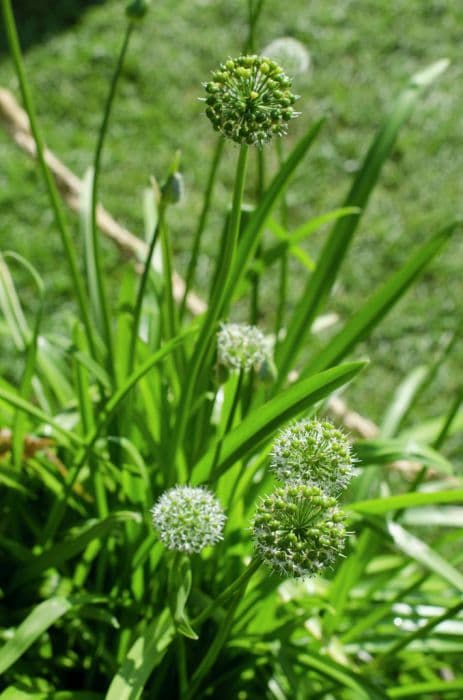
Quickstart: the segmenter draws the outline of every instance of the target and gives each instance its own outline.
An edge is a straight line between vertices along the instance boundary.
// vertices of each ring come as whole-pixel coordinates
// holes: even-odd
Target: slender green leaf
[[[0,700],[103,700],[103,696],[102,694],[89,691],[51,691],[41,692],[33,691],[31,692],[22,690],[16,686],[9,686],[0,696]]]
[[[61,597],[54,597],[36,606],[15,632],[13,636],[0,650],[0,674],[4,672],[13,665],[42,634],[60,618],[70,610],[73,604],[69,599]]]
[[[449,461],[434,449],[426,445],[422,445],[412,440],[407,440],[399,438],[387,439],[363,440],[355,442],[355,452],[360,462],[366,465],[376,465],[387,464],[397,460],[409,460],[414,461],[445,474],[449,475],[453,473],[453,466]]]
[[[454,490],[419,493],[408,493],[373,499],[362,501],[356,503],[350,504],[349,508],[353,511],[359,513],[380,515],[388,512],[406,508],[445,503],[463,503],[463,489],[456,489]]]
[[[130,649],[125,660],[111,684],[106,695],[106,700],[138,700],[141,696],[144,687],[154,669],[158,666],[165,654],[168,647],[174,638],[175,630],[169,611],[165,609],[158,618],[151,623]]]
[[[223,440],[220,459],[213,476],[216,477],[224,472],[236,462],[244,457],[251,451],[256,449],[277,429],[285,422],[306,410],[338,388],[351,380],[366,364],[361,362],[345,364],[297,382],[259,408],[257,412],[253,413],[243,420],[241,424],[227,435]],[[198,464],[194,471],[194,481],[202,480],[207,478],[212,457],[215,453],[216,445],[215,443],[205,456]]]
[[[450,693],[454,694],[458,691],[463,691],[463,679],[457,679],[451,680],[447,679],[445,680],[439,680],[402,685],[399,687],[393,687],[388,690],[388,696],[391,698],[406,698],[417,697],[421,699],[428,695],[437,693],[441,696]]]
[[[445,580],[461,592],[463,592],[463,575],[442,556],[428,545],[422,540],[409,532],[394,520],[387,524],[388,531],[396,547],[405,554],[432,571],[439,577]]]
[[[422,385],[428,374],[428,366],[421,365],[413,369],[399,385],[394,393],[392,401],[387,408],[381,424],[381,436],[385,438],[396,436],[404,417],[408,411],[417,393]]]
[[[463,507],[459,506],[444,506],[440,505],[439,507],[425,506],[418,508],[410,508],[402,515],[401,522],[405,525],[416,527],[428,527],[463,528]]]
[[[13,577],[9,589],[13,590],[27,582],[34,579],[47,569],[51,567],[58,567],[86,548],[90,542],[107,537],[109,532],[117,525],[127,521],[141,522],[142,518],[139,513],[128,511],[116,512],[97,522],[91,521],[75,534],[40,554],[24,567],[18,570]]]
[[[304,337],[308,333],[315,318],[330,292],[336,279],[340,267],[345,257],[361,216],[378,179],[382,168],[393,147],[400,129],[412,112],[416,102],[423,92],[448,66],[448,60],[442,60],[435,63],[420,74],[413,76],[408,86],[399,97],[392,111],[383,124],[373,142],[347,196],[343,206],[355,206],[361,208],[361,213],[337,221],[319,256],[319,261],[302,294],[287,330],[286,342],[279,346],[276,359],[282,381],[291,368],[301,349]]]
[[[354,690],[358,699],[373,700],[387,700],[387,694],[378,688],[358,674],[346,667],[334,662],[327,657],[312,651],[304,651],[304,653],[298,655],[297,659],[300,664],[313,670],[324,677],[333,681],[342,687]]]
[[[319,371],[335,364],[345,357],[357,343],[364,339],[383,318],[448,240],[459,224],[454,222],[441,230],[415,252],[399,270],[393,274],[353,316],[340,332],[311,360],[304,373]],[[291,340],[288,336],[288,345]]]

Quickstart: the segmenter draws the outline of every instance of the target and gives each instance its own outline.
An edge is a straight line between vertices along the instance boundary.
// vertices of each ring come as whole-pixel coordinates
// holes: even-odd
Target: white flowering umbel
[[[282,431],[275,440],[272,451],[270,467],[279,481],[285,483],[289,481],[317,486],[330,495],[334,495],[345,489],[355,474],[354,461],[352,456],[350,443],[345,435],[328,421],[310,420],[304,420],[296,423]]]
[[[157,531],[162,542],[168,549],[189,554],[199,552],[208,546],[214,544],[223,538],[223,529],[226,518],[221,505],[213,493],[201,487],[178,486],[165,492],[151,510],[154,527]]]
[[[264,54],[282,66],[287,73],[294,76],[302,74],[308,71],[311,65],[311,60],[309,52],[301,42],[291,37],[283,37],[276,39],[266,46],[263,52]]]
[[[259,371],[265,363],[269,361],[270,357],[270,352],[269,341],[257,327],[245,324],[231,323],[221,325],[217,338],[217,342],[218,360],[219,364],[230,370],[249,372],[252,369]]]
[[[256,553],[263,562],[277,574],[296,578],[313,576],[334,563],[344,548],[346,533],[344,524],[345,514],[336,504],[336,499],[323,493],[321,489],[301,484],[289,484],[276,490],[261,500],[257,507],[252,526]]]

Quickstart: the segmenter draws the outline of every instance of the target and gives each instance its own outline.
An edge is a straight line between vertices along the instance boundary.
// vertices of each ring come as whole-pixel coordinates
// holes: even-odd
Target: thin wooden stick
[[[29,121],[27,115],[8,90],[0,88],[0,119],[16,144],[31,157],[35,158],[35,144],[29,129]],[[147,244],[117,222],[100,203],[97,209],[97,222],[100,229],[104,234],[114,241],[121,251],[126,254],[144,259],[148,249]],[[55,178],[56,182],[65,201],[72,210],[79,212],[82,187],[82,182],[50,149],[46,149],[45,156],[46,161]],[[206,303],[192,291],[187,295],[186,306],[192,315],[199,315],[206,310]],[[182,301],[185,289],[184,281],[174,270],[172,280],[174,297],[178,304]]]

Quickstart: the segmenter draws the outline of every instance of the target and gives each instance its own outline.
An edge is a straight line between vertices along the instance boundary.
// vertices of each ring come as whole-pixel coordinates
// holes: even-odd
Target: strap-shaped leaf
[[[388,279],[359,310],[343,328],[316,357],[311,360],[303,374],[319,371],[337,363],[379,323],[448,240],[458,226],[458,221],[443,228],[412,255],[403,266]]]
[[[276,430],[284,423],[315,404],[341,386],[347,383],[366,365],[362,362],[355,362],[341,365],[303,380],[299,381],[260,407],[258,411],[252,413],[236,428],[225,437],[222,444],[220,461],[213,475],[209,475],[209,469],[216,447],[214,443],[204,457],[196,466],[193,473],[193,479],[195,483],[201,482],[211,476],[215,478],[222,474],[237,461],[243,458],[258,447]]]
[[[341,265],[345,257],[361,217],[360,214],[343,218],[337,221],[320,254],[316,269],[309,279],[288,327],[285,343],[280,346],[277,356],[277,363],[282,379],[286,376],[301,349],[303,339],[308,332],[318,312],[331,291]],[[393,147],[400,129],[412,112],[417,101],[424,91],[448,66],[448,60],[442,60],[435,63],[422,72],[412,77],[408,86],[399,97],[392,111],[383,123],[370,148],[347,196],[343,206],[357,206],[363,211],[378,180],[381,170]]]

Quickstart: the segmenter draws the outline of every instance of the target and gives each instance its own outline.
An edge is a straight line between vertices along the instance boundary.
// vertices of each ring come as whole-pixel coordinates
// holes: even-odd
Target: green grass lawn
[[[293,224],[340,206],[355,169],[384,114],[410,75],[443,56],[453,62],[405,127],[373,197],[329,307],[346,318],[383,277],[403,261],[413,247],[460,212],[463,181],[463,103],[461,49],[462,4],[448,0],[396,0],[389,2],[374,0],[288,0],[284,3],[267,2],[258,33],[259,46],[285,34],[301,40],[311,52],[313,71],[295,82],[302,117],[290,125],[290,143],[313,121],[324,114],[328,119],[316,146],[298,174],[288,196]],[[202,113],[201,83],[225,56],[239,54],[246,37],[246,5],[245,1],[173,0],[155,3],[133,38],[120,89],[105,156],[101,188],[103,202],[113,214],[137,233],[142,231],[141,196],[151,173],[161,180],[176,149],[181,149],[188,199],[172,214],[173,242],[179,270],[184,271],[215,137]],[[104,98],[124,29],[124,2],[112,0],[85,11],[75,26],[30,47],[25,57],[42,125],[50,147],[81,177],[90,163]],[[418,364],[429,361],[458,320],[462,295],[461,268],[463,241],[458,235],[357,355],[368,354],[373,364],[348,392],[350,405],[378,419],[397,381]],[[26,256],[38,269],[47,283],[47,327],[56,329],[65,324],[69,281],[58,238],[35,166],[0,132],[0,207],[3,249],[14,249]],[[430,393],[423,397],[423,412],[432,415],[446,406],[459,380],[463,352],[457,348]],[[230,163],[236,152],[231,149],[221,169],[221,183],[216,194],[216,213],[211,217],[201,270],[208,271],[208,256],[216,253],[223,211],[229,199]],[[1,53],[0,83],[17,93],[17,86],[9,60]],[[108,272],[117,283],[121,261],[107,243]],[[266,287],[263,327],[272,319],[272,288]],[[33,290],[24,280],[24,302],[33,309]],[[297,264],[301,285],[294,284],[293,299],[302,285],[302,270]],[[315,250],[323,238],[324,231],[309,244]]]

